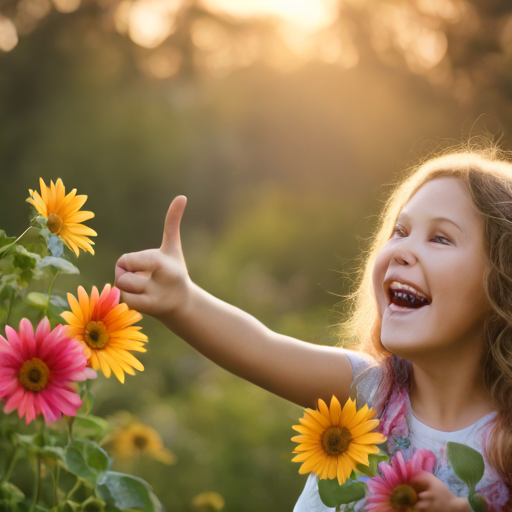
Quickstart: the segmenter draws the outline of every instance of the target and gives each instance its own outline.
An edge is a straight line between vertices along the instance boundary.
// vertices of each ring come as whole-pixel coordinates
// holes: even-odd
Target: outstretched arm
[[[303,407],[316,407],[319,397],[329,402],[333,393],[342,403],[348,399],[352,375],[352,369],[344,349],[312,344],[273,332],[251,315],[213,296],[190,280],[181,246],[179,227],[186,203],[185,196],[178,196],[172,203],[167,214],[161,248],[123,255],[118,261],[116,267],[116,286],[121,289],[123,300],[132,308],[157,318],[173,332],[215,363],[229,371],[269,391]]]

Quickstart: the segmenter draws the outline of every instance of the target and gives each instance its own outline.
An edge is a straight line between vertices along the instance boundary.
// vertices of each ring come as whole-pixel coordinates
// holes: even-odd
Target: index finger
[[[134,253],[128,253],[123,255],[116,263],[116,275],[121,275],[127,272],[133,272],[154,270],[157,265],[156,257],[154,248],[147,250]]]

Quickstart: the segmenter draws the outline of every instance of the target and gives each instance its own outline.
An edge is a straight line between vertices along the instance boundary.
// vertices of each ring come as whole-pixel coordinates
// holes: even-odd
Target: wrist
[[[159,315],[152,315],[173,331],[172,324],[182,318],[187,316],[188,312],[191,308],[191,302],[193,302],[193,296],[195,292],[196,285],[192,281],[187,273],[186,275],[180,277],[180,282],[175,287],[161,304],[161,310]]]

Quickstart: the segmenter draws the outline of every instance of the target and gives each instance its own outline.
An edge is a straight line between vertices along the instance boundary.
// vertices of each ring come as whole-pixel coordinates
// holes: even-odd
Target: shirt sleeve
[[[382,379],[382,369],[374,358],[364,353],[345,349],[344,353],[348,358],[352,366],[353,376],[350,395],[352,399],[356,399],[356,404],[358,409],[367,404],[370,408],[374,406],[376,395]]]

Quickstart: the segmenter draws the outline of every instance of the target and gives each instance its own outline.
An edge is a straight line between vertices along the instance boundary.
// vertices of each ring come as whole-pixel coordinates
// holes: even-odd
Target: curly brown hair
[[[484,230],[486,270],[484,276],[484,289],[492,310],[485,326],[485,338],[488,351],[483,370],[486,385],[498,412],[484,450],[485,458],[507,485],[512,497],[512,160],[509,153],[503,150],[495,143],[486,139],[484,143],[471,141],[442,151],[406,170],[403,180],[394,187],[379,216],[379,223],[368,249],[363,252],[361,264],[358,271],[355,291],[347,296],[348,310],[347,320],[340,324],[339,336],[344,346],[350,345],[354,348],[371,355],[384,367],[386,376],[376,406],[377,411],[381,410],[394,382],[409,386],[410,374],[405,361],[392,355],[381,343],[381,318],[375,298],[372,281],[372,269],[377,255],[390,237],[400,211],[424,183],[440,177],[458,177],[465,186],[483,222]]]

